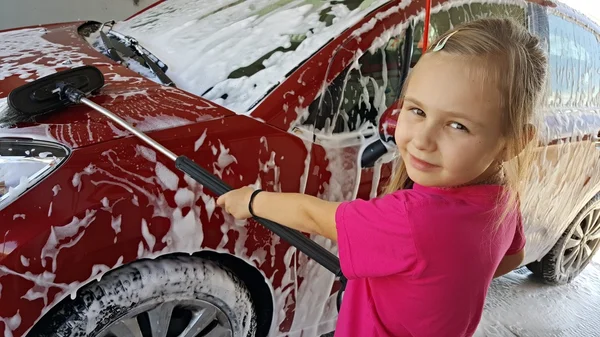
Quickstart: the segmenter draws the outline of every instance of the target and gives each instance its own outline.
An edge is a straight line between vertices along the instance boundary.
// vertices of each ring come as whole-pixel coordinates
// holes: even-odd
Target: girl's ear
[[[525,140],[525,144],[527,145],[537,137],[537,130],[535,126],[531,124],[526,124],[524,134],[526,138]]]
[[[517,155],[521,153],[529,144],[531,142],[537,137],[537,130],[534,125],[527,123],[524,127],[523,134],[523,138],[520,143],[519,146]]]
[[[515,148],[511,148],[507,143],[501,151],[499,157],[502,162],[508,161],[519,155],[532,141],[536,139],[537,135],[537,130],[534,125],[527,123],[524,128],[522,135],[522,139],[514,144]]]
[[[503,163],[509,160],[511,156],[510,157],[509,151],[508,144],[505,142],[498,155],[497,161],[500,163]]]

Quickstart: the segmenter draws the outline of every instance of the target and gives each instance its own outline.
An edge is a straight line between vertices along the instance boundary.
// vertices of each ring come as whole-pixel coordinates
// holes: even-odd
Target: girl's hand
[[[241,187],[243,188],[236,189],[226,193],[219,197],[216,202],[218,206],[222,207],[226,212],[230,214],[236,219],[240,220],[244,220],[252,217],[252,215],[250,214],[248,206],[251,195],[253,193],[254,189],[250,187]]]
[[[253,210],[257,217],[270,220],[284,226],[303,232],[322,235],[336,242],[337,234],[335,215],[340,202],[329,202],[310,195],[306,195],[298,193],[280,193],[264,191],[257,195],[253,202]],[[250,187],[244,187],[225,193],[217,199],[216,203],[237,220],[244,220],[252,217],[248,205],[254,189]]]

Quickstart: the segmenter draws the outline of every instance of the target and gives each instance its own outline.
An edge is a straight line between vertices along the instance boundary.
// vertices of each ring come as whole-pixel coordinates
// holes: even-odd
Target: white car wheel
[[[592,199],[580,212],[560,238],[550,252],[539,261],[526,265],[536,276],[541,277],[547,284],[566,284],[573,280],[589,263],[594,255],[600,247],[600,194]]]

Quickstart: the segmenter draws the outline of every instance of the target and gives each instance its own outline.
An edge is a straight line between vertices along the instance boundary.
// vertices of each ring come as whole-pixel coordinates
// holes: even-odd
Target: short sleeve
[[[336,212],[336,224],[338,236],[338,244],[340,260],[342,271],[347,278],[382,277],[401,273],[410,274],[414,271],[417,261],[417,253],[414,241],[412,226],[408,220],[406,202],[396,193],[373,199],[368,201],[359,199],[340,204]]]
[[[516,225],[515,232],[512,242],[506,254],[507,255],[513,255],[519,252],[524,248],[526,241],[523,227],[522,223],[521,216],[518,217],[519,220]]]

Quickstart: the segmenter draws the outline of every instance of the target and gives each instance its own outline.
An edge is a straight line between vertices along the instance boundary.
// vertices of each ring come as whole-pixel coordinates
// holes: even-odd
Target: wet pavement
[[[475,337],[493,336],[508,337],[589,337],[600,336],[600,252],[583,272],[569,284],[561,286],[551,286],[542,283],[532,276],[528,269],[522,268],[493,281],[489,292],[483,317]]]
[[[527,268],[523,267],[495,280],[492,284],[488,293],[483,316],[474,337],[600,337],[600,251],[586,269],[570,283],[562,286],[553,286],[545,284],[535,278]],[[334,337],[333,332],[320,337]]]
[[[482,320],[474,337],[600,337],[600,251],[594,259],[580,275],[567,285],[553,286],[544,284],[533,276],[529,270],[524,267],[502,277],[494,280],[489,291]],[[322,336],[332,337],[333,333]]]

